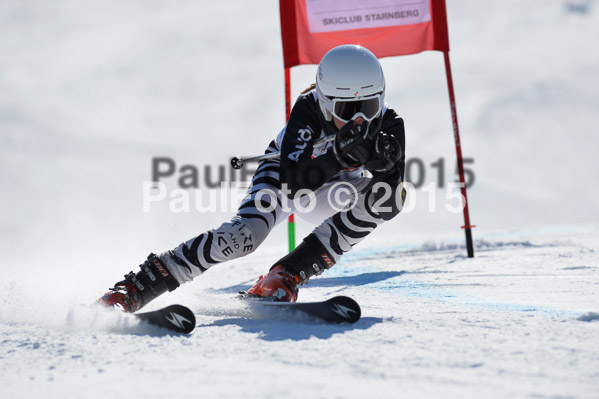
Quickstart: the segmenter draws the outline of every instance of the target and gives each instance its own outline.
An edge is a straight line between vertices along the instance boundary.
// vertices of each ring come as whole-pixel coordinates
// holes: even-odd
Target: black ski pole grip
[[[233,157],[231,160],[231,166],[235,169],[241,169],[243,166],[243,160],[237,157]]]
[[[258,162],[263,160],[274,159],[280,158],[280,151],[275,151],[277,152],[272,152],[257,156],[245,158],[245,159],[237,157],[233,157],[231,160],[231,166],[235,169],[241,169],[245,163],[252,162]],[[325,143],[335,140],[335,133],[324,137],[316,141],[313,145],[317,145]]]

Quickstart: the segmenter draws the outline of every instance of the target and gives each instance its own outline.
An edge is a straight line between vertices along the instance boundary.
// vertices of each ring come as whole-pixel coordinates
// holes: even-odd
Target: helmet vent
[[[335,88],[338,90],[350,90],[350,88],[338,87]]]
[[[372,84],[370,85],[360,87],[363,89],[368,88],[375,86]]]

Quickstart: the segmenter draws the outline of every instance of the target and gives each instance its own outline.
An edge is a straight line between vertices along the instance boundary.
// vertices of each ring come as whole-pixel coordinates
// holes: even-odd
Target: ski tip
[[[196,326],[196,319],[194,313],[188,308],[182,305],[175,305],[171,305],[161,309],[144,313],[133,313],[139,319],[154,325],[168,329],[176,332],[188,334],[194,330]]]
[[[347,322],[352,324],[358,321],[361,317],[361,309],[358,303],[353,299],[349,297],[345,296],[337,296],[325,301],[328,302],[332,311],[341,316],[340,321],[343,322]]]
[[[196,326],[196,319],[194,313],[188,308],[182,305],[172,305],[165,308],[165,318],[174,328],[178,328],[182,332],[188,334],[194,330]]]
[[[254,305],[259,308],[266,308],[278,310],[283,310],[292,313],[302,313],[323,321],[327,323],[339,324],[346,323],[352,324],[358,321],[361,316],[361,309],[357,302],[352,298],[345,296],[337,296],[324,301],[308,302],[284,302],[274,301],[272,297],[261,297],[249,296],[245,293],[241,292],[239,298],[247,299]]]

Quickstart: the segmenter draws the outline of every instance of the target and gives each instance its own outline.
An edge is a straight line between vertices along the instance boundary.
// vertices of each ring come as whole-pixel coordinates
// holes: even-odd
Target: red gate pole
[[[474,249],[471,229],[476,227],[470,224],[470,220],[464,172],[463,162],[460,139],[454,90],[450,63],[448,51],[443,51],[444,57],[447,80],[450,102],[451,111],[456,149],[458,170],[464,204],[463,215],[464,213],[464,226],[461,227],[465,230],[467,253],[468,257],[474,257]]]
[[[285,67],[285,93],[286,115],[286,122],[288,122],[291,110],[291,101],[290,78],[290,67]],[[295,231],[294,214],[291,214],[288,218],[288,231],[289,253],[295,248]]]

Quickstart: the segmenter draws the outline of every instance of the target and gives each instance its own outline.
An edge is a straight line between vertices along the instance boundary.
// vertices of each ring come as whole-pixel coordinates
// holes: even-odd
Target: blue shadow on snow
[[[365,330],[383,321],[381,318],[369,317],[364,317],[354,324],[324,324],[307,317],[302,321],[298,322],[297,315],[292,318],[282,317],[276,319],[262,319],[230,318],[216,321],[212,324],[198,325],[197,328],[212,326],[224,326],[235,325],[241,327],[241,331],[247,333],[258,334],[258,338],[267,341],[275,341],[292,340],[297,341],[306,340],[315,337],[319,339],[327,339],[336,334],[340,334],[354,330]]]

